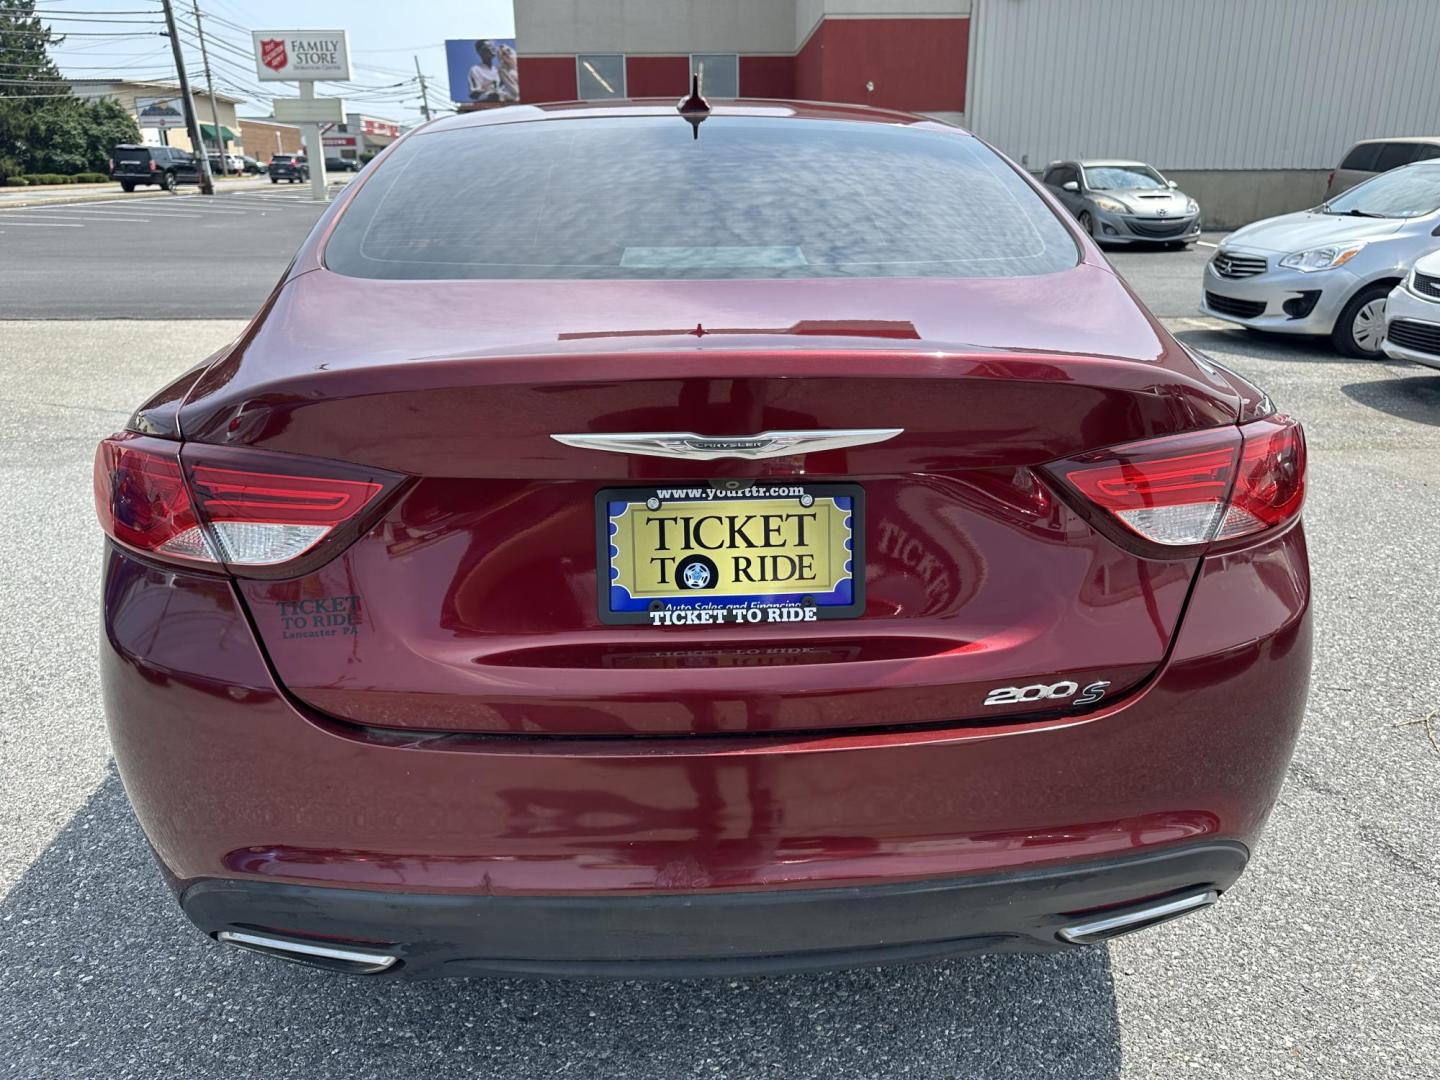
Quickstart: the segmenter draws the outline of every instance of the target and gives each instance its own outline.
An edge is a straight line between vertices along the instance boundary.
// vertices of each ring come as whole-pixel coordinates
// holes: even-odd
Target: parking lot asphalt
[[[279,184],[205,197],[185,187],[177,195],[123,194],[116,188],[113,198],[76,204],[0,209],[0,319],[250,317],[264,300],[286,263],[324,208],[302,185]]]
[[[657,983],[481,980],[408,984],[347,980],[212,946],[181,920],[155,870],[109,759],[94,664],[100,539],[91,508],[89,470],[95,440],[120,426],[143,395],[238,332],[237,320],[94,321],[113,301],[94,297],[86,321],[0,321],[0,475],[10,517],[0,567],[0,941],[0,1075],[21,1077],[334,1076],[933,1078],[1435,1078],[1440,1060],[1440,855],[1436,812],[1440,802],[1440,606],[1435,603],[1440,563],[1440,373],[1404,363],[1349,361],[1318,345],[1213,328],[1191,317],[1204,252],[1119,252],[1113,262],[1183,338],[1257,381],[1306,423],[1312,457],[1306,517],[1316,588],[1316,663],[1305,729],[1265,839],[1244,879],[1213,910],[1097,948],[1051,957],[1004,955],[817,976]],[[271,252],[271,281],[291,251]]]

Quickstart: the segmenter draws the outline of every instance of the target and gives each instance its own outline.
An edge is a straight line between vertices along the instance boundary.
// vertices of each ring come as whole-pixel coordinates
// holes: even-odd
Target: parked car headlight
[[[1095,196],[1094,201],[1097,208],[1105,212],[1112,213],[1128,213],[1129,209],[1125,204],[1115,199],[1103,196]]]
[[[1364,241],[1345,245],[1336,245],[1310,249],[1288,255],[1279,260],[1281,266],[1307,272],[1321,271],[1339,267],[1349,261],[1365,247]]]
[[[1187,199],[1185,213],[1188,215],[1194,215],[1199,213],[1199,207],[1197,201],[1192,198]]]

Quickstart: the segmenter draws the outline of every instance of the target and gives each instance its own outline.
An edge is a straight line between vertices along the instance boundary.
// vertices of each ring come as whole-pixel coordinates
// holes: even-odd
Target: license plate
[[[863,492],[856,484],[762,483],[739,489],[704,484],[683,488],[648,487],[603,490],[597,495],[599,618],[609,624],[730,627],[775,624],[797,625],[822,619],[858,617],[863,611]]]

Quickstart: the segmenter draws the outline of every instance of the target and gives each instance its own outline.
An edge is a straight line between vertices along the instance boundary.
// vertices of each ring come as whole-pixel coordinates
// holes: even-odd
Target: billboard
[[[252,31],[257,77],[262,81],[349,81],[351,77],[347,35],[345,30],[303,30],[275,31]]]
[[[182,96],[178,93],[170,96],[136,96],[135,103],[138,127],[143,128],[169,129],[185,127]]]
[[[445,41],[450,98],[453,102],[463,104],[477,102],[515,102],[519,100],[518,64],[514,38],[480,38],[474,39],[449,40]]]

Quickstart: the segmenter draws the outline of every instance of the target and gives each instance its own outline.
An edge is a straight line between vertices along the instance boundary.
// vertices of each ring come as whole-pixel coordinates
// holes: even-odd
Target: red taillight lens
[[[194,563],[216,563],[215,553],[196,515],[182,472],[175,444],[139,436],[118,435],[103,441],[98,447],[93,474],[97,515],[104,530],[120,544],[138,551]]]
[[[1302,428],[1292,417],[1276,415],[1243,426],[1244,443],[1234,489],[1225,519],[1217,532],[1216,539],[1224,540],[1247,535],[1287,524],[1299,515],[1304,500],[1306,461],[1306,447]]]
[[[180,444],[125,433],[103,441],[97,453],[95,475],[97,511],[105,531],[122,545],[156,556],[226,566],[241,573],[247,568],[280,568],[313,551],[324,540],[359,522],[359,515],[402,478],[350,466],[254,451],[194,446],[185,447],[183,464]]]
[[[227,563],[255,566],[286,562],[311,549],[335,528],[350,519],[383,490],[383,484],[369,481],[280,475],[195,464],[190,474],[199,506]]]
[[[1199,546],[1243,538],[1290,523],[1298,514],[1303,500],[1305,451],[1302,429],[1291,417],[1273,416],[1249,424],[1139,442],[1053,464],[1045,468],[1085,499],[1085,506],[1105,512],[1101,520],[1121,525],[1126,533],[1155,546],[1190,550]]]

